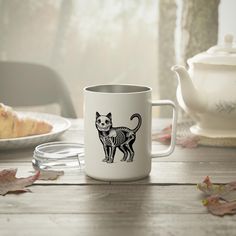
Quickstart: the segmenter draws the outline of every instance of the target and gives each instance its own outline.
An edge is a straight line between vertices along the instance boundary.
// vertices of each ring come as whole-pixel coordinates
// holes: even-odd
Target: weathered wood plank
[[[198,183],[202,181],[206,176],[210,176],[213,182],[218,183],[224,183],[231,182],[236,180],[236,162],[218,163],[220,162],[188,162],[190,163],[185,162],[181,163],[182,162],[167,162],[163,163],[159,162],[159,163],[155,162],[157,163],[153,163],[153,167],[149,178],[134,182],[137,184],[155,183],[182,184],[187,184]]]
[[[235,220],[236,216],[220,218],[209,215],[207,211],[201,204],[202,195],[196,188],[195,183],[202,181],[205,175],[210,175],[214,182],[224,183],[236,180],[236,149],[208,148],[202,147],[195,149],[184,149],[177,147],[176,151],[168,158],[157,159],[153,160],[153,168],[150,177],[139,181],[120,183],[113,183],[97,181],[85,176],[83,171],[70,171],[56,181],[37,181],[34,186],[29,187],[32,192],[17,195],[11,194],[0,198],[0,235],[7,236],[17,235],[19,231],[23,235],[47,235],[48,233],[58,235],[138,235],[233,235],[236,230]],[[0,154],[0,169],[19,167],[18,177],[29,175],[31,170],[32,149],[27,150],[9,151]],[[70,130],[63,137],[68,141],[82,141],[83,132],[79,126],[73,124]],[[159,144],[155,148],[162,148]]]
[[[152,170],[149,177],[138,181],[126,182],[122,182],[122,184],[174,184],[193,184],[201,182],[207,175],[211,176],[213,181],[217,183],[225,183],[230,182],[236,180],[236,162],[227,162],[223,163],[219,162],[153,162],[152,166]],[[80,170],[74,170],[72,171],[66,171],[64,176],[60,176],[57,180],[49,181],[37,181],[37,183],[44,184],[103,184],[109,182],[98,181],[86,176],[84,172]],[[18,176],[28,176],[32,170],[33,170],[30,162],[27,163],[0,163],[0,169],[11,168],[18,168]],[[111,182],[115,184],[117,182]]]
[[[32,192],[17,195],[11,194],[1,197],[0,206],[0,214],[19,213],[47,213],[51,214],[68,213],[78,213],[82,214],[93,213],[136,213],[141,215],[146,214],[206,214],[207,210],[202,205],[201,200],[203,196],[201,192],[197,190],[195,185],[191,186],[167,186],[127,185],[111,185],[77,186],[45,186],[35,185],[30,187]]]
[[[144,236],[149,235],[156,235],[195,236],[208,236],[212,235],[217,236],[230,236],[235,235],[236,229],[236,223],[235,225],[236,216],[221,218],[209,215],[185,214],[187,215],[171,214],[133,214],[131,212],[127,214],[66,214],[62,215],[52,214],[43,215],[27,214],[12,214],[0,215],[0,236],[7,236],[18,235],[19,231],[21,235],[32,235],[36,236],[47,235],[67,236],[88,235],[98,236],[111,235],[115,236],[126,235]]]

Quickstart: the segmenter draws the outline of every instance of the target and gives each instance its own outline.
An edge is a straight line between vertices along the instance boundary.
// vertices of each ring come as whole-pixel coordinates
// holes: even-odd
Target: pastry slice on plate
[[[20,117],[12,108],[1,103],[0,104],[0,139],[4,139],[22,137],[34,135],[36,135],[48,133],[53,129],[52,125],[45,121],[29,117]]]

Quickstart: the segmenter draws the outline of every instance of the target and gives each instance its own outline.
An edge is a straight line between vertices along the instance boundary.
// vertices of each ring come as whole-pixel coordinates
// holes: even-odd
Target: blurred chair
[[[34,64],[22,62],[0,62],[0,102],[13,107],[26,106],[42,106],[50,104],[55,103],[59,105],[62,116],[70,118],[77,118],[77,116],[67,87],[58,74],[50,68],[44,65]]]

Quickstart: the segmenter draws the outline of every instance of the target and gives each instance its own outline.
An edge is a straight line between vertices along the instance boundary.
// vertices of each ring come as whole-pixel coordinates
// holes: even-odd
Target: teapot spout
[[[194,85],[191,79],[187,70],[182,66],[175,65],[170,69],[173,71],[177,74],[179,85],[177,89],[177,98],[180,105],[189,115],[193,115],[194,116],[198,114],[196,113],[201,113],[205,111],[207,105],[206,96],[202,95],[204,94],[198,90],[197,89]]]

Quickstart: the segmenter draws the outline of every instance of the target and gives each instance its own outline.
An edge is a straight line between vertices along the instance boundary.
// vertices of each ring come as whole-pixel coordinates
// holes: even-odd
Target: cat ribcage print
[[[113,163],[114,161],[116,151],[117,147],[123,154],[123,158],[120,160],[123,161],[132,162],[134,159],[135,151],[134,153],[133,145],[135,141],[136,137],[136,133],[139,129],[141,125],[142,121],[140,114],[136,113],[131,116],[129,120],[133,120],[133,118],[137,118],[138,119],[138,123],[135,129],[130,129],[126,127],[113,127],[112,119],[112,115],[113,114],[109,113],[106,115],[100,115],[97,111],[96,114],[96,118],[95,125],[98,131],[98,135],[101,142],[103,146],[105,157],[102,161],[109,163]]]

